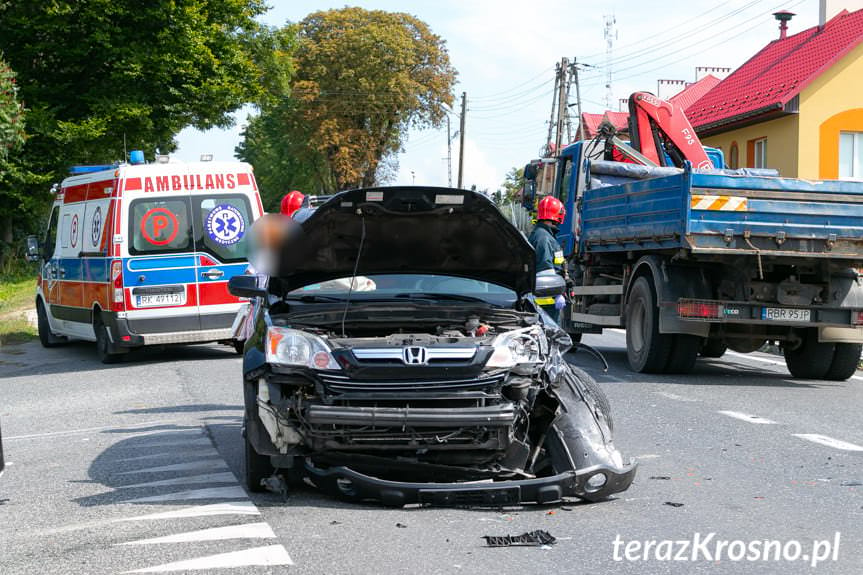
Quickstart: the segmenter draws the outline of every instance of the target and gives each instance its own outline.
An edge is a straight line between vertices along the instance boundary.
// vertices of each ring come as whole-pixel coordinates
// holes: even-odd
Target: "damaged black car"
[[[534,251],[523,235],[480,193],[445,188],[397,187],[354,190],[337,194],[305,218],[281,248],[265,288],[257,276],[236,276],[229,283],[231,293],[256,300],[253,331],[246,344],[243,365],[245,410],[246,484],[252,491],[303,480],[352,500],[375,500],[387,505],[509,505],[528,502],[550,503],[573,497],[594,501],[628,489],[636,473],[635,461],[625,461],[612,442],[613,425],[607,397],[588,374],[564,361],[572,341],[533,300],[563,293],[566,283],[557,275],[535,275]]]

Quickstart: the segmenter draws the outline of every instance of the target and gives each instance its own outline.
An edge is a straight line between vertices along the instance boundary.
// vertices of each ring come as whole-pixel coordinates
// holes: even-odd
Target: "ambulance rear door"
[[[126,299],[126,316],[130,330],[139,335],[162,334],[158,341],[169,343],[173,341],[167,334],[177,334],[177,342],[187,340],[182,334],[201,330],[198,308],[197,274],[198,270],[192,221],[193,215],[190,189],[183,185],[183,177],[189,178],[187,169],[183,164],[151,165],[125,167],[122,195],[126,219],[123,223],[128,255],[124,262],[123,277]]]
[[[249,235],[252,223],[260,214],[260,205],[254,180],[248,165],[239,163],[219,163],[212,166],[214,180],[222,185],[213,190],[207,189],[193,191],[191,195],[193,218],[193,228],[198,268],[197,276],[201,327],[205,330],[230,330],[241,302],[227,291],[228,280],[235,275],[244,274],[248,266]],[[200,174],[201,182],[208,182],[208,172]]]

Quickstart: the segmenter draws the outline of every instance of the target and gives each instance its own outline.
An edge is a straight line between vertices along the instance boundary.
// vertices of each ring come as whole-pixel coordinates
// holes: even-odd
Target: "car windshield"
[[[379,274],[366,276],[357,276],[354,280],[352,296],[358,299],[393,298],[420,298],[458,300],[481,300],[499,305],[514,302],[517,297],[514,291],[498,285],[478,280],[451,276],[418,274]],[[289,293],[288,297],[322,296],[339,298],[346,297],[351,287],[351,277],[345,277],[302,287]]]

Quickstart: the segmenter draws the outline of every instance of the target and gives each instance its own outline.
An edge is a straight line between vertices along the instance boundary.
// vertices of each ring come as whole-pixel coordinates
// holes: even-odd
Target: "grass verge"
[[[24,342],[37,336],[36,328],[30,325],[26,317],[26,312],[34,307],[35,280],[33,276],[25,273],[0,276],[0,345]]]

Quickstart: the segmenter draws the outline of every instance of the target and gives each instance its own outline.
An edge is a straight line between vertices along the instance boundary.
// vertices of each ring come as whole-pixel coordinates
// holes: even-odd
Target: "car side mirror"
[[[228,291],[233,295],[240,297],[253,298],[266,296],[267,292],[265,288],[259,287],[257,275],[237,275],[229,279],[228,286]]]
[[[556,273],[550,273],[548,274],[536,274],[536,280],[535,287],[533,291],[534,295],[538,297],[555,297],[564,294],[566,290],[566,283],[563,277]]]
[[[26,239],[26,250],[25,259],[29,262],[37,262],[42,258],[42,254],[37,236],[30,235]]]

